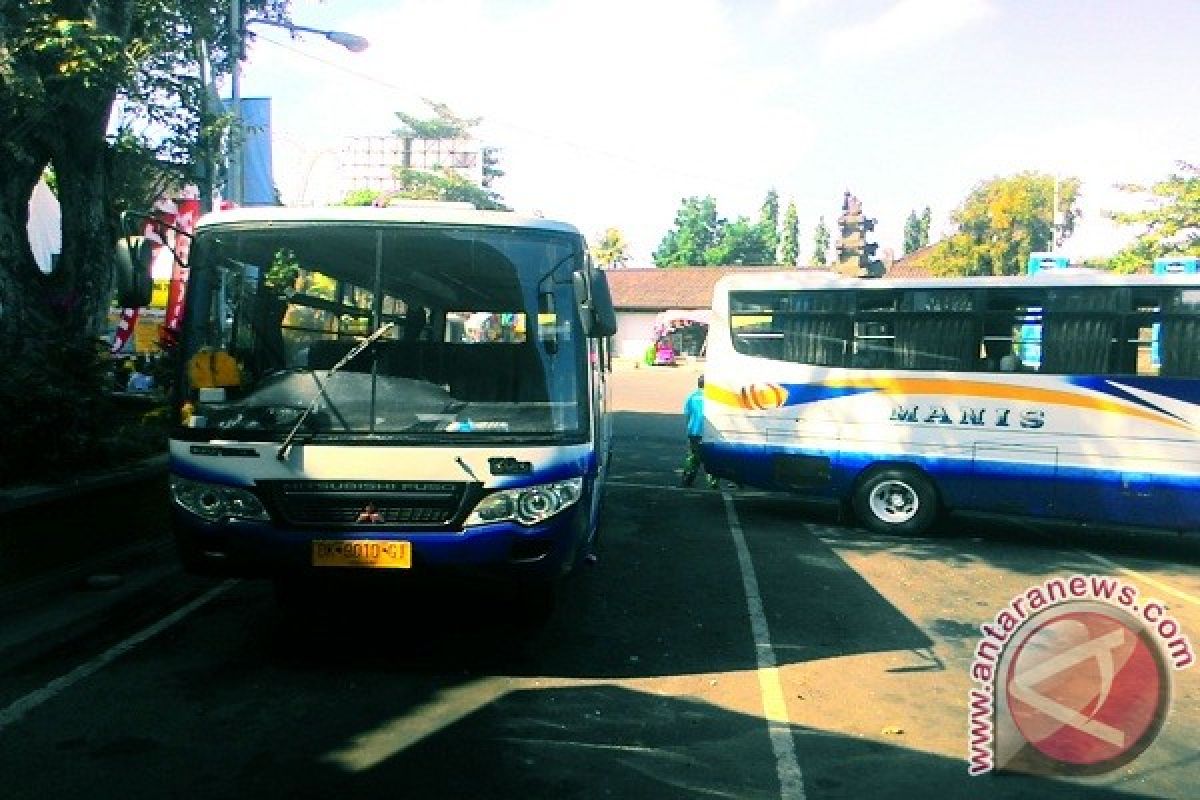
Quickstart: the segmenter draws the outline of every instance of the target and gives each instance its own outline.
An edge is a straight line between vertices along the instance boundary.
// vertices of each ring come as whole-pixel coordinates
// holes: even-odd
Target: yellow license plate
[[[317,567],[411,568],[411,543],[406,541],[374,540],[315,540],[312,549],[312,565]]]

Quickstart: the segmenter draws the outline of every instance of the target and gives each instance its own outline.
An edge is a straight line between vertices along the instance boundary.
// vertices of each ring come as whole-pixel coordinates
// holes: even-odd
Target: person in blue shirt
[[[700,452],[703,430],[703,396],[704,378],[702,374],[697,380],[697,387],[686,399],[683,410],[685,421],[688,444],[688,452],[684,462],[682,481],[684,487],[691,487],[702,464]],[[710,474],[706,474],[709,488],[718,488],[719,480]]]

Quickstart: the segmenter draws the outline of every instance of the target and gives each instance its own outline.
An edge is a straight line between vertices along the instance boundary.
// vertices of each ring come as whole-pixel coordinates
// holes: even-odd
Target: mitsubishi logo
[[[358,514],[355,520],[356,524],[381,524],[385,522],[385,518],[383,514],[377,510],[373,503],[368,503]]]

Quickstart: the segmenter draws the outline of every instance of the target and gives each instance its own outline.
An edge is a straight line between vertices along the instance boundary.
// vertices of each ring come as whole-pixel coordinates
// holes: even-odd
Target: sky
[[[1111,254],[1137,233],[1108,222],[1105,211],[1147,207],[1146,197],[1117,190],[1114,184],[1149,184],[1166,178],[1180,161],[1200,162],[1200,67],[1192,59],[1200,32],[1198,0],[527,0],[293,0],[294,22],[368,37],[371,47],[356,55],[311,34],[293,40],[282,30],[257,25],[242,71],[242,95],[271,97],[276,185],[289,205],[329,201],[337,149],[346,136],[388,135],[399,125],[395,112],[433,116],[423,98],[445,103],[462,117],[481,117],[478,138],[498,148],[506,175],[493,185],[510,207],[573,223],[593,242],[610,226],[625,234],[634,266],[647,267],[685,197],[712,195],[723,218],[756,217],[770,187],[798,208],[802,260],[807,262],[819,216],[834,229],[844,190],[859,196],[866,214],[878,220],[874,241],[900,255],[908,213],[931,207],[933,239],[952,230],[950,214],[980,181],[1028,170],[1082,179],[1081,220],[1062,250],[1076,260]]]

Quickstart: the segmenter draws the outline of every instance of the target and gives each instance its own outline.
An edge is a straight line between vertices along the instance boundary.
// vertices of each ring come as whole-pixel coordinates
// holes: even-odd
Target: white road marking
[[[1196,606],[1200,606],[1200,597],[1174,587],[1164,582],[1123,566],[1104,557],[1080,549],[1079,552],[1097,563],[1113,571],[1130,577],[1140,582],[1148,584],[1163,592]]]
[[[28,712],[57,696],[75,684],[85,679],[146,641],[176,624],[236,584],[237,580],[227,580],[191,602],[112,647],[105,652],[44,686],[24,696],[0,712],[0,732],[22,719]]]
[[[742,528],[734,506],[732,496],[727,492],[722,492],[729,526],[737,553],[755,644],[761,698],[777,766],[777,771],[783,800],[803,800],[805,796],[803,777],[797,758],[781,682],[756,575]]]
[[[606,486],[622,488],[647,489],[657,491],[671,491],[676,492],[705,494],[717,496],[717,491],[706,487],[684,487],[673,485],[658,484],[624,481],[611,479],[606,482]],[[737,497],[767,497],[778,493],[758,490],[737,489]]]

